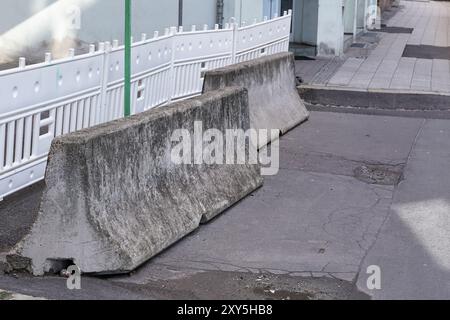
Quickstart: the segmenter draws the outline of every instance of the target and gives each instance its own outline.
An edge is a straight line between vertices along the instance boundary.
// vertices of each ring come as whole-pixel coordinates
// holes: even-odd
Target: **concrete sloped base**
[[[120,273],[129,272],[189,233],[199,227],[200,223],[211,219],[263,184],[259,165],[248,164],[236,165],[176,164],[172,161],[171,154],[173,146],[172,135],[176,129],[186,129],[193,133],[196,120],[202,122],[203,130],[212,129],[225,130],[229,128],[249,129],[248,95],[245,89],[228,88],[207,94],[166,107],[145,112],[138,115],[57,138],[53,142],[50,153],[43,195],[38,216],[29,234],[21,241],[7,258],[10,265],[39,275],[60,269],[71,264],[79,266],[83,273]]]

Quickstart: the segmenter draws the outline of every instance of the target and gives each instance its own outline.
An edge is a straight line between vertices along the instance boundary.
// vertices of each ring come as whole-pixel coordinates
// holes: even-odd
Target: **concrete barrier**
[[[206,73],[204,83],[203,92],[206,92],[229,86],[241,86],[247,88],[249,93],[249,102],[251,127],[257,129],[279,129],[283,135],[291,129],[309,118],[309,114],[296,88],[295,69],[295,61],[292,53],[280,53],[214,70]]]
[[[193,133],[196,121],[201,121],[205,130],[212,128],[223,130],[230,128],[249,129],[248,95],[244,88],[227,88],[124,119],[57,138],[52,143],[45,180],[45,187],[38,217],[29,233],[8,257],[10,265],[18,265],[36,275],[41,275],[47,272],[56,272],[66,266],[75,264],[85,273],[102,273],[109,274],[129,272],[175,242],[199,227],[200,223],[211,219],[262,185],[259,165],[246,164],[238,165],[174,164],[171,157],[174,143],[171,138],[175,129],[187,129]]]

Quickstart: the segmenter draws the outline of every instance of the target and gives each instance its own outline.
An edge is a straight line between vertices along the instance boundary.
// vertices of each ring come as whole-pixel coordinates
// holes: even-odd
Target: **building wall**
[[[242,21],[247,21],[247,23],[252,23],[255,19],[258,21],[262,21],[263,17],[264,8],[263,5],[264,0],[240,0],[241,4],[241,17]]]
[[[318,8],[319,0],[295,0],[293,7],[293,41],[299,43],[304,43],[312,45],[317,45],[318,12]]]
[[[65,56],[69,47],[86,48],[87,44],[116,39],[123,43],[123,0],[14,0],[4,7],[0,17],[0,61],[21,55],[42,60],[44,51],[52,51],[56,57]],[[338,54],[342,53],[344,26],[342,11],[342,0],[294,0],[294,15],[293,37],[294,41],[318,45],[318,50],[321,55]],[[133,0],[133,33],[136,38],[143,32],[151,36],[155,30],[163,31],[166,27],[178,25],[179,12],[178,8],[179,0]],[[228,22],[231,17],[236,17],[238,22],[252,23],[254,19],[261,21],[264,16],[279,14],[281,10],[281,0],[224,0],[224,21]],[[211,28],[216,22],[216,0],[183,0],[183,25],[188,28],[194,24],[198,26],[208,24]],[[362,4],[365,0],[344,0],[348,2],[357,1]],[[378,0],[366,0],[369,4],[375,4]],[[78,7],[80,12],[79,20],[76,13]],[[381,1],[385,5],[391,1]],[[78,22],[80,27],[74,27]]]
[[[381,23],[381,11],[378,6],[378,1],[376,0],[368,0],[368,7],[366,11],[367,16],[366,20],[367,28],[370,29],[379,28]]]
[[[302,22],[302,42],[313,45],[317,45],[318,23],[319,4],[319,0],[302,0],[297,2],[302,4],[304,12]]]
[[[293,34],[293,41],[317,45],[317,54],[320,56],[338,56],[344,53],[344,33],[353,33],[356,25],[358,33],[364,29],[366,22],[370,24],[371,20],[368,16],[377,16],[376,0],[295,0],[294,7],[293,21],[294,25]]]
[[[317,40],[318,46],[317,51],[320,56],[340,55],[343,53],[344,37],[343,9],[341,1],[333,0],[319,0],[318,25],[318,31]]]
[[[264,0],[263,3],[263,15],[269,18],[272,18],[276,16],[274,15],[280,15],[281,11],[281,0]]]
[[[356,30],[356,33],[360,32],[364,29],[366,20],[365,16],[366,10],[366,3],[368,7],[368,0],[345,0],[344,5],[345,5],[344,10],[344,32],[349,34],[353,34]]]
[[[216,21],[216,7],[217,5],[215,0],[183,0],[183,27],[190,27],[193,25],[200,27],[206,24],[211,28],[215,25]]]
[[[55,56],[64,56],[69,47],[82,47],[81,43],[85,44],[116,39],[123,43],[123,34],[124,0],[15,0],[9,1],[0,14],[0,64],[4,60],[19,54],[29,56],[36,53],[43,56],[41,51],[52,51]],[[162,31],[167,27],[178,25],[178,0],[133,0],[133,35],[138,38],[141,33],[147,33],[150,37],[155,30]],[[216,20],[216,0],[184,0],[183,24],[188,25],[194,24],[199,25],[208,24],[212,27]]]
[[[355,10],[356,0],[345,0],[344,5],[344,32],[349,34],[353,34],[354,30],[355,12]]]
[[[0,20],[0,29],[1,37],[8,37],[15,41],[19,41],[25,44],[41,40],[61,39],[66,36],[75,37],[87,42],[116,39],[122,40],[123,32],[124,0],[16,0],[5,7]],[[165,26],[176,25],[178,20],[178,0],[167,0],[163,1],[153,0],[133,0],[133,32],[137,34],[143,32],[151,33],[155,30],[162,30]],[[77,17],[76,8],[80,8],[80,23],[79,28],[73,26],[72,21]]]
[[[397,1],[393,0],[378,0],[378,6],[380,7],[381,11],[383,11],[387,9],[388,9]]]
[[[358,2],[358,9],[357,24],[357,28],[364,29],[366,26],[366,22],[367,16],[366,18],[367,8],[370,2],[367,0],[357,0]]]
[[[241,24],[245,22],[248,24],[252,23],[255,19],[258,21],[262,21],[264,14],[264,9],[265,0],[225,0],[224,7],[224,21],[227,22],[233,17],[236,18],[236,21]]]
[[[302,43],[303,41],[304,25],[303,21],[304,17],[304,12],[306,11],[304,7],[304,0],[298,0],[300,1],[295,1],[293,4],[293,10],[292,25],[293,23],[292,32],[292,41],[298,43]]]

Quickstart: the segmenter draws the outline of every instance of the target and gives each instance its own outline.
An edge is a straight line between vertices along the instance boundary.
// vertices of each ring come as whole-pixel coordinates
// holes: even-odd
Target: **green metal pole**
[[[125,72],[124,79],[125,79],[124,92],[124,116],[128,118],[131,114],[131,44],[132,46],[131,39],[131,16],[132,12],[131,7],[131,0],[125,0],[125,69],[124,67]]]

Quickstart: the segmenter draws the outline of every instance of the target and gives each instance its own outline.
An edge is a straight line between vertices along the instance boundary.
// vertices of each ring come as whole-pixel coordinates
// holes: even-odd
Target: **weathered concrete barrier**
[[[241,86],[247,88],[249,93],[250,122],[253,129],[279,129],[283,135],[291,129],[309,118],[309,114],[296,88],[295,69],[295,63],[293,53],[280,53],[214,70],[206,73],[205,78],[203,92],[206,92],[229,86]]]
[[[226,165],[186,164],[175,164],[171,155],[174,143],[172,135],[176,129],[186,129],[190,132],[195,132],[195,123],[201,122],[204,130],[212,128],[219,130],[249,128],[248,95],[244,88],[227,88],[162,108],[54,139],[51,149],[45,181],[46,184],[38,216],[30,232],[7,258],[11,265],[18,265],[38,275],[60,269],[74,263],[85,273],[122,273],[131,271],[161,251],[197,228],[201,222],[211,219],[263,184],[259,165],[245,164]]]

